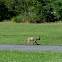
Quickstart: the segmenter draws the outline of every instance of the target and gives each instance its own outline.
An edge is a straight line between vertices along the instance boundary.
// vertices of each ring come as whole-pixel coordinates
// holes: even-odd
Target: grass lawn
[[[0,51],[0,62],[62,62],[62,52],[52,52],[48,51],[50,52],[47,51],[43,52],[45,51],[39,52],[28,52],[24,51],[26,52],[22,51]]]
[[[27,38],[31,37],[35,37],[40,36],[40,38],[41,40],[36,42],[40,43],[38,44],[45,45],[62,45],[62,23],[49,23],[37,24],[33,24],[25,23],[27,24],[23,23],[15,23],[9,22],[11,23],[7,22],[0,22],[0,44],[24,44],[24,40]]]

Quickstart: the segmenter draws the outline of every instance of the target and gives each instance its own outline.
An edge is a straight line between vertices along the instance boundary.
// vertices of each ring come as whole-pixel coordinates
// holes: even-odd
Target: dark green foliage
[[[62,20],[62,0],[2,0],[2,1],[0,1],[0,21],[4,20],[4,19],[11,19],[12,17],[18,18],[17,20],[19,22],[19,20],[18,20],[19,18],[18,17],[20,17],[20,16],[22,17],[23,16],[22,21],[23,21],[24,18],[24,21],[26,20],[26,21],[28,21],[28,22],[36,23],[37,22],[37,23],[41,23],[41,22],[55,22],[56,21]],[[15,17],[16,15],[17,17]],[[18,15],[20,15],[18,16]]]
[[[0,21],[4,20],[4,19],[8,18],[8,10],[5,6],[4,1],[0,1]]]

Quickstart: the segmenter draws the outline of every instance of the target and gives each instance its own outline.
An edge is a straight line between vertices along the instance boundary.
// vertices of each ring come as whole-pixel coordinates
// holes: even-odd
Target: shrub
[[[45,21],[45,19],[44,17],[43,19],[41,14],[36,15],[38,14],[32,12],[30,13],[31,12],[26,12],[22,14],[21,14],[18,16],[12,18],[12,22],[13,21],[17,23],[23,22],[24,23],[28,23],[26,22],[33,23],[40,23]]]
[[[18,23],[22,22],[22,16],[15,16],[17,17],[13,17],[12,20],[14,22]]]

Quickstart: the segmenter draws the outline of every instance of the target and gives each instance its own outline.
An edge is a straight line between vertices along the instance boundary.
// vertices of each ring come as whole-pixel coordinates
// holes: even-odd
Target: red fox
[[[39,37],[33,38],[33,37],[26,39],[28,41],[24,43],[26,44],[24,45],[31,43],[29,42],[33,41],[33,46],[35,42],[37,46],[39,44],[35,41],[40,40],[40,35]]]

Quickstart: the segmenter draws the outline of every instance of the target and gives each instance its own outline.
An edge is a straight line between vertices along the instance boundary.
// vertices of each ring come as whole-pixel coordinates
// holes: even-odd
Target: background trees
[[[20,22],[22,21],[23,22],[27,21],[30,22],[35,22],[39,23],[44,22],[53,22],[57,21],[62,20],[62,0],[40,0],[42,1],[38,0],[4,0],[0,1],[0,21],[7,19],[13,19],[11,20],[15,21],[17,17],[17,21],[20,19],[19,23]]]

